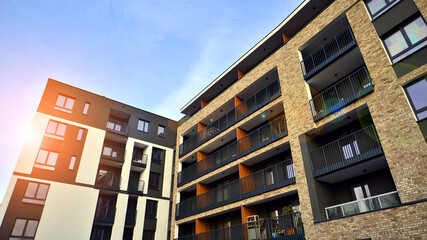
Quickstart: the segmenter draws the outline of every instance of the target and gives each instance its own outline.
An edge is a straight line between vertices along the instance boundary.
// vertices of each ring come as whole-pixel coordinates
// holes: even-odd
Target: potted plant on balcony
[[[293,219],[292,215],[288,216],[284,216],[284,225],[286,229],[286,236],[293,235],[297,234],[296,233],[296,230],[292,223]],[[282,215],[292,214],[294,212],[293,208],[291,204],[283,206],[282,211]]]

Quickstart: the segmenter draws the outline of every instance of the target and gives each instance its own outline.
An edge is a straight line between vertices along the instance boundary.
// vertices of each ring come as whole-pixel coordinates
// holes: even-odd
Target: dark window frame
[[[427,44],[427,36],[422,39],[420,39],[417,43],[413,44],[411,43],[407,34],[404,29],[404,27],[408,26],[408,25],[416,20],[416,19],[421,18],[426,26],[427,26],[427,22],[426,21],[422,15],[418,13],[399,24],[385,35],[381,38],[382,41],[388,55],[392,63],[394,64],[413,54],[414,53],[423,48],[423,46],[421,46],[421,48],[414,50],[417,47],[423,44]],[[394,56],[392,56],[385,42],[386,39],[397,32],[399,32],[402,34],[405,41],[408,46],[407,48],[398,53]],[[415,51],[413,52],[409,52],[413,50]]]
[[[160,190],[161,178],[161,174],[159,173],[154,172],[150,172],[149,181],[149,183],[148,188],[152,190]],[[152,179],[150,178],[155,176],[157,176],[157,180],[156,179]],[[154,183],[152,181],[151,180],[157,181]]]
[[[156,219],[158,207],[158,201],[152,200],[147,200],[146,202],[146,206],[145,217],[148,218],[152,219]]]
[[[155,238],[155,231],[151,230],[143,230],[143,239],[145,240],[149,240],[153,239],[154,240]]]
[[[137,129],[138,131],[146,133],[149,133],[150,121],[143,119],[139,118],[138,120]],[[143,122],[143,127],[142,129],[138,129],[138,126],[140,122]]]
[[[417,114],[427,111],[427,106],[422,108],[418,110],[416,110],[411,96],[407,90],[407,87],[411,86],[423,80],[427,82],[427,75],[424,75],[412,81],[404,86],[403,87],[406,95],[408,99],[412,109],[413,113],[414,113],[417,120],[418,121],[422,121],[426,119],[427,119],[427,117],[420,119],[418,118]]]
[[[16,238],[32,240],[35,239],[40,222],[40,219],[38,219],[22,218],[16,217],[12,228],[9,235],[9,239],[12,238]],[[15,227],[16,222],[18,219],[26,221],[24,227],[22,234],[23,235],[17,236],[19,235],[12,235],[13,231]],[[28,222],[31,221],[37,221],[37,226],[34,232],[34,236],[30,237],[29,236],[25,236],[25,232],[28,226]]]
[[[370,7],[369,9],[367,2],[370,0],[365,0],[364,2],[367,9],[372,19],[373,20],[374,20],[387,11],[397,4],[397,3],[401,1],[402,0],[383,0],[386,2],[386,6],[385,6],[377,11],[378,12],[372,13]],[[370,1],[374,1],[376,0],[372,0]]]
[[[153,146],[152,153],[152,157],[151,162],[154,163],[159,164],[163,164],[165,160],[166,150],[154,147]],[[156,148],[156,151],[162,152],[160,154],[160,159],[154,158],[154,152]]]
[[[162,125],[159,124],[158,127],[157,132],[157,136],[162,137],[164,138],[165,136],[166,127]],[[159,129],[162,128],[163,128],[163,133],[159,133]]]
[[[49,192],[50,184],[43,183],[31,181],[29,181],[28,183],[27,181],[27,186],[25,190],[24,194],[22,198],[22,202],[23,204],[27,204],[44,205],[47,198],[48,192]],[[37,186],[33,197],[26,196],[27,191],[30,184],[37,184]],[[40,189],[41,184],[47,186],[47,190],[46,194],[43,198],[39,198],[37,197]]]

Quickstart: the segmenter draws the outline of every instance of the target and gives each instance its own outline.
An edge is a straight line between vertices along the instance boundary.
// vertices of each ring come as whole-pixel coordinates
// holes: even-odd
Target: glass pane
[[[112,148],[108,147],[104,147],[103,155],[111,156],[112,152]]]
[[[35,235],[38,223],[38,221],[33,220],[29,220],[26,228],[24,236],[29,237],[34,237]]]
[[[87,114],[88,112],[89,106],[90,104],[89,103],[85,103],[84,110],[83,109],[83,114]]]
[[[56,103],[57,106],[63,107],[65,103],[66,97],[61,95],[58,95],[58,97]]]
[[[53,121],[49,121],[46,131],[48,133],[55,134],[55,133],[58,123]]]
[[[79,129],[77,137],[77,140],[81,140],[82,138],[83,133],[83,129]]]
[[[69,98],[68,97],[65,104],[65,108],[68,109],[70,109],[70,111],[73,107],[74,101],[76,100]]]
[[[412,45],[427,37],[427,27],[421,17],[417,18],[417,19],[406,26],[404,27],[404,31],[405,31]]]
[[[114,129],[114,123],[110,122],[107,122],[107,126],[105,126],[109,129]],[[140,130],[139,127],[139,122],[138,125],[138,130]]]
[[[35,195],[37,188],[38,184],[37,183],[29,182],[27,186],[26,192],[24,196],[26,197],[33,198],[35,197]]]
[[[47,162],[48,165],[55,166],[57,160],[58,154],[59,153],[50,152]]]
[[[406,89],[414,106],[416,111],[424,107],[427,107],[427,80],[425,79],[424,79],[420,81],[407,87]]]
[[[12,232],[12,236],[21,236],[23,235],[24,227],[25,229],[26,220],[22,219],[16,219],[14,227]]]
[[[156,134],[160,135],[164,134],[164,129],[165,131],[164,127],[160,126],[158,128],[158,133]]]
[[[371,0],[366,2],[367,6],[369,9],[372,15],[374,15],[381,9],[387,5],[385,1],[386,0]]]
[[[420,113],[417,114],[417,118],[420,120],[425,119],[423,118],[427,118],[427,110],[425,111],[424,111]]]
[[[144,132],[148,132],[149,123],[147,122],[145,122],[144,131]]]
[[[56,135],[63,136],[65,135],[65,130],[66,132],[67,125],[63,124],[59,124],[58,129],[57,127]]]
[[[43,165],[46,161],[48,155],[48,151],[42,150],[40,150],[38,156],[36,160],[37,163],[42,163]]]
[[[36,198],[41,199],[46,199],[46,197],[49,187],[49,185],[45,184],[40,184],[37,194]]]
[[[399,31],[389,37],[384,40],[386,46],[390,53],[392,57],[399,53],[407,48],[408,48],[408,46],[401,32]]]
[[[363,199],[365,198],[362,187],[360,186],[353,188],[355,196],[357,200]]]

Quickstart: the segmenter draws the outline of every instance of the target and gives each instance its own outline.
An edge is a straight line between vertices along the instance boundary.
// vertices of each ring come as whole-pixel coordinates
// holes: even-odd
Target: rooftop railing
[[[401,204],[397,191],[386,193],[374,196],[345,203],[332,206],[325,208],[327,219],[330,219],[342,217],[349,216],[361,213],[397,206]]]
[[[371,125],[330,143],[310,152],[310,158],[314,177],[316,177],[348,166],[368,159],[383,153],[376,131],[373,125]]]
[[[279,117],[251,132],[246,136],[229,144],[222,148],[214,152],[205,158],[189,166],[178,173],[178,186],[181,186],[201,176],[237,159],[253,151],[287,135],[287,131],[284,114]]]
[[[282,162],[229,183],[209,191],[176,204],[176,219],[180,219],[234,202],[266,192],[275,189],[291,184],[295,183],[295,178],[292,160],[289,159]]]
[[[344,53],[351,48],[356,45],[356,42],[352,32],[349,25],[347,26],[325,43],[315,50],[301,61],[301,66],[304,77],[304,79],[307,79],[313,75],[318,71],[331,62],[340,56]]]
[[[285,240],[289,239],[296,240],[304,240],[304,230],[300,211],[293,213],[276,217],[261,219],[259,220],[224,228],[189,236],[180,237],[176,240],[242,240],[247,239],[251,240],[260,239],[276,239]]]
[[[180,157],[186,154],[234,124],[267,104],[279,96],[280,96],[280,89],[279,82],[280,81],[276,80],[254,94],[248,98],[243,102],[225,114],[217,120],[211,123],[198,133],[186,140],[180,145],[179,150]]]
[[[373,84],[366,67],[362,67],[355,71],[349,75],[328,88],[321,92],[310,100],[310,105],[314,121],[316,121],[335,112],[339,110],[350,103],[364,96],[373,91]]]

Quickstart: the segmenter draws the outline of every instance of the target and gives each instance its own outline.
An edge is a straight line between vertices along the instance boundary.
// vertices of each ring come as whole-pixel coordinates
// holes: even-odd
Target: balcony
[[[261,108],[267,104],[281,95],[279,82],[280,81],[276,80],[271,83],[254,94],[248,98],[243,102],[225,114],[217,120],[213,122],[207,126],[197,134],[184,141],[179,148],[179,156],[181,157],[202,144],[220,133],[252,113]]]
[[[366,95],[373,91],[373,84],[366,67],[362,67],[336,83],[312,98],[310,101],[310,105],[314,121],[317,121],[333,113],[338,111],[345,106]]]
[[[176,219],[180,219],[225,205],[234,202],[247,198],[285,186],[295,183],[295,179],[292,161],[293,160],[289,159],[285,161],[272,166],[227,184],[181,202],[176,204]]]
[[[363,161],[383,153],[376,131],[372,125],[327,144],[310,152],[310,157],[314,178],[331,172]]]
[[[268,123],[253,131],[246,136],[214,152],[207,157],[189,166],[178,173],[178,187],[218,168],[262,147],[287,135],[285,119],[284,114]]]
[[[117,169],[100,168],[96,179],[95,186],[106,189],[113,190],[119,190],[120,188],[121,179],[120,175],[120,171]]]
[[[301,61],[301,66],[304,78],[306,80],[312,76],[324,67],[345,53],[353,47],[356,46],[356,42],[352,32],[349,26],[346,26],[325,43],[311,53],[307,56],[303,56],[303,61]]]
[[[293,213],[276,217],[261,219],[259,220],[237,225],[227,228],[219,229],[194,235],[181,237],[176,240],[217,240],[222,239],[230,240],[253,239],[290,239],[301,240],[305,239],[304,234],[304,230],[300,211]]]
[[[129,180],[128,188],[128,192],[132,194],[141,195],[143,195],[144,186],[145,182],[142,180],[137,181],[133,180]]]
[[[113,224],[114,222],[116,207],[112,205],[105,205],[100,208],[102,209],[97,209],[97,211],[95,213],[94,222],[108,224]]]
[[[104,143],[103,150],[101,157],[104,159],[109,160],[120,163],[124,163],[125,151],[125,145],[123,144],[116,143],[109,141],[107,141]]]
[[[127,135],[127,127],[128,125],[127,120],[114,117],[111,117],[111,115],[107,122],[106,129],[107,130],[111,132],[116,133],[122,135]]]
[[[132,165],[142,168],[146,168],[148,156],[147,154],[143,154],[141,159],[137,159],[137,158],[132,159]]]
[[[325,208],[327,219],[331,219],[349,216],[358,214],[382,209],[397,206],[401,204],[397,191],[386,193],[374,196],[345,203],[328,207]]]

